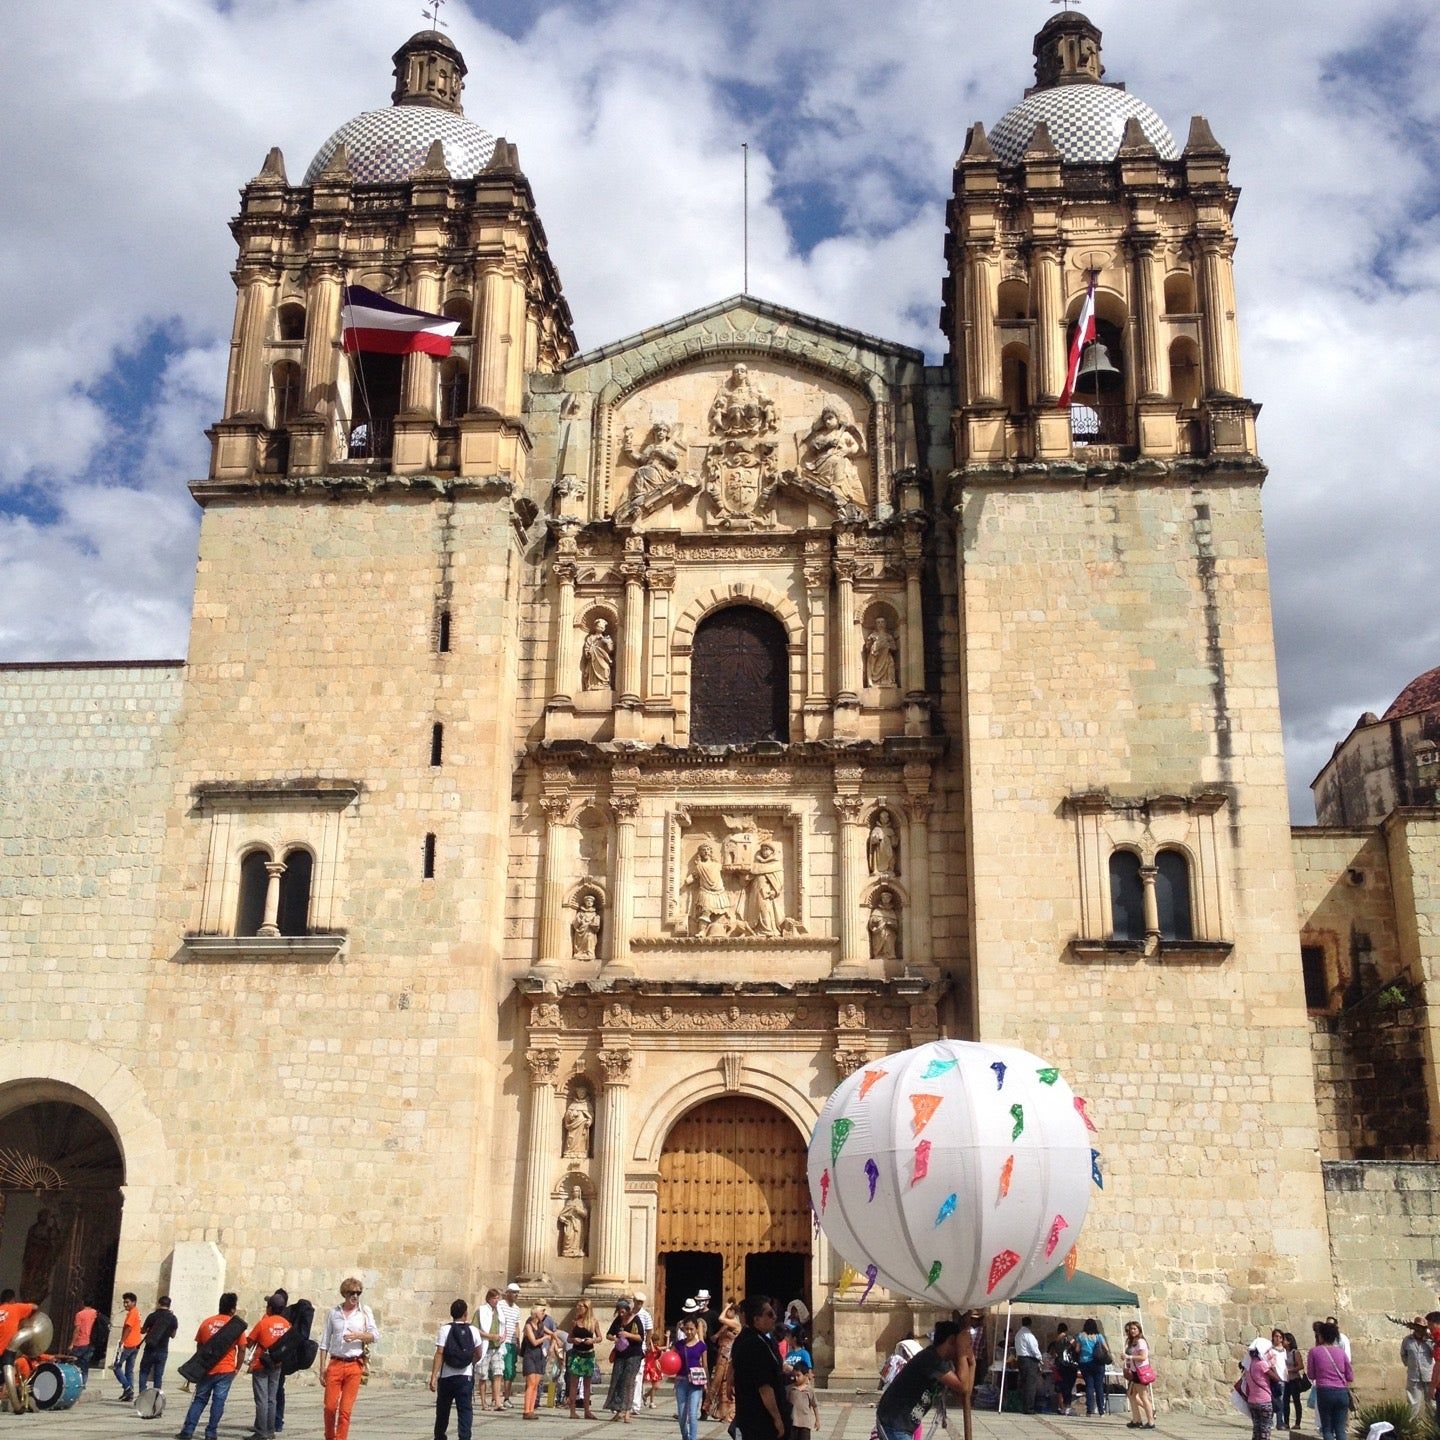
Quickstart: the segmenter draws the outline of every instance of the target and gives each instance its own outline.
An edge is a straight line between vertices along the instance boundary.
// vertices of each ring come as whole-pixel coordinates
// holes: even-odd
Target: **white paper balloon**
[[[815,1216],[842,1259],[874,1282],[911,1298],[958,1309],[1004,1302],[1059,1268],[1080,1233],[1099,1170],[1089,1117],[1057,1070],[1025,1050],[945,1039],[869,1063],[844,1080],[826,1103],[808,1147],[808,1179]]]

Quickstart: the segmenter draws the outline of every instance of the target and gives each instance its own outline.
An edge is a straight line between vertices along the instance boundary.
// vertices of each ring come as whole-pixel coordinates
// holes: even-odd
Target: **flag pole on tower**
[[[1059,401],[1059,408],[1066,408],[1071,404],[1084,352],[1087,347],[1096,340],[1098,334],[1095,301],[1098,272],[1092,269],[1086,296],[1077,323],[1076,330],[1071,345],[1065,385]]]

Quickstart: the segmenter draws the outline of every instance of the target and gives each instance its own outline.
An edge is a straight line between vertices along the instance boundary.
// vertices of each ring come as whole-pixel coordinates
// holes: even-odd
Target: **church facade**
[[[362,1274],[386,1329],[383,1368],[417,1374],[448,1300],[512,1277],[556,1307],[639,1288],[664,1315],[697,1289],[806,1298],[823,1373],[871,1384],[878,1352],[927,1314],[863,1292],[811,1224],[802,1156],[811,1125],[835,1084],[872,1058],[943,1035],[1024,1045],[1061,1067],[1100,1125],[1105,1180],[1080,1245],[1080,1266],[1137,1290],[1172,1399],[1206,1401],[1242,1335],[1333,1310],[1363,1240],[1338,1234],[1325,1162],[1364,1158],[1325,1123],[1288,816],[1253,404],[1241,382],[1229,159],[1201,117],[1180,145],[1153,110],[1104,78],[1098,29],[1070,12],[1036,37],[1036,84],[997,125],[966,137],[947,214],[939,365],[916,351],[743,295],[582,353],[518,150],[463,115],[464,60],[448,39],[422,31],[396,52],[393,104],[347,121],[293,184],[277,150],[242,194],[231,363],[208,476],[191,487],[203,512],[191,641],[184,663],[7,667],[0,676],[6,762],[0,931],[12,955],[0,1080],[0,1279],[17,1274],[59,1313],[90,1288],[327,1295],[345,1273]],[[339,310],[348,283],[460,323],[449,357],[344,354]],[[1092,292],[1097,337],[1068,396],[1069,341]],[[1407,1163],[1430,1160],[1428,1117]]]

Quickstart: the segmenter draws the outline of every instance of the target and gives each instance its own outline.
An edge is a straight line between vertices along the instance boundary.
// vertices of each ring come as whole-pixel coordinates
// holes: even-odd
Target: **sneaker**
[[[176,1433],[175,1440],[192,1440],[191,1432],[182,1429]]]
[[[133,1403],[135,1396],[133,1390],[124,1390],[119,1398],[119,1403]]]

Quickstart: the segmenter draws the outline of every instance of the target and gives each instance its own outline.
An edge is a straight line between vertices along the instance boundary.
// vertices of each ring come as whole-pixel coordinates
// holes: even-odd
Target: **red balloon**
[[[661,1355],[659,1361],[659,1369],[664,1376],[673,1378],[680,1373],[682,1366],[681,1357],[673,1347],[665,1350]]]

